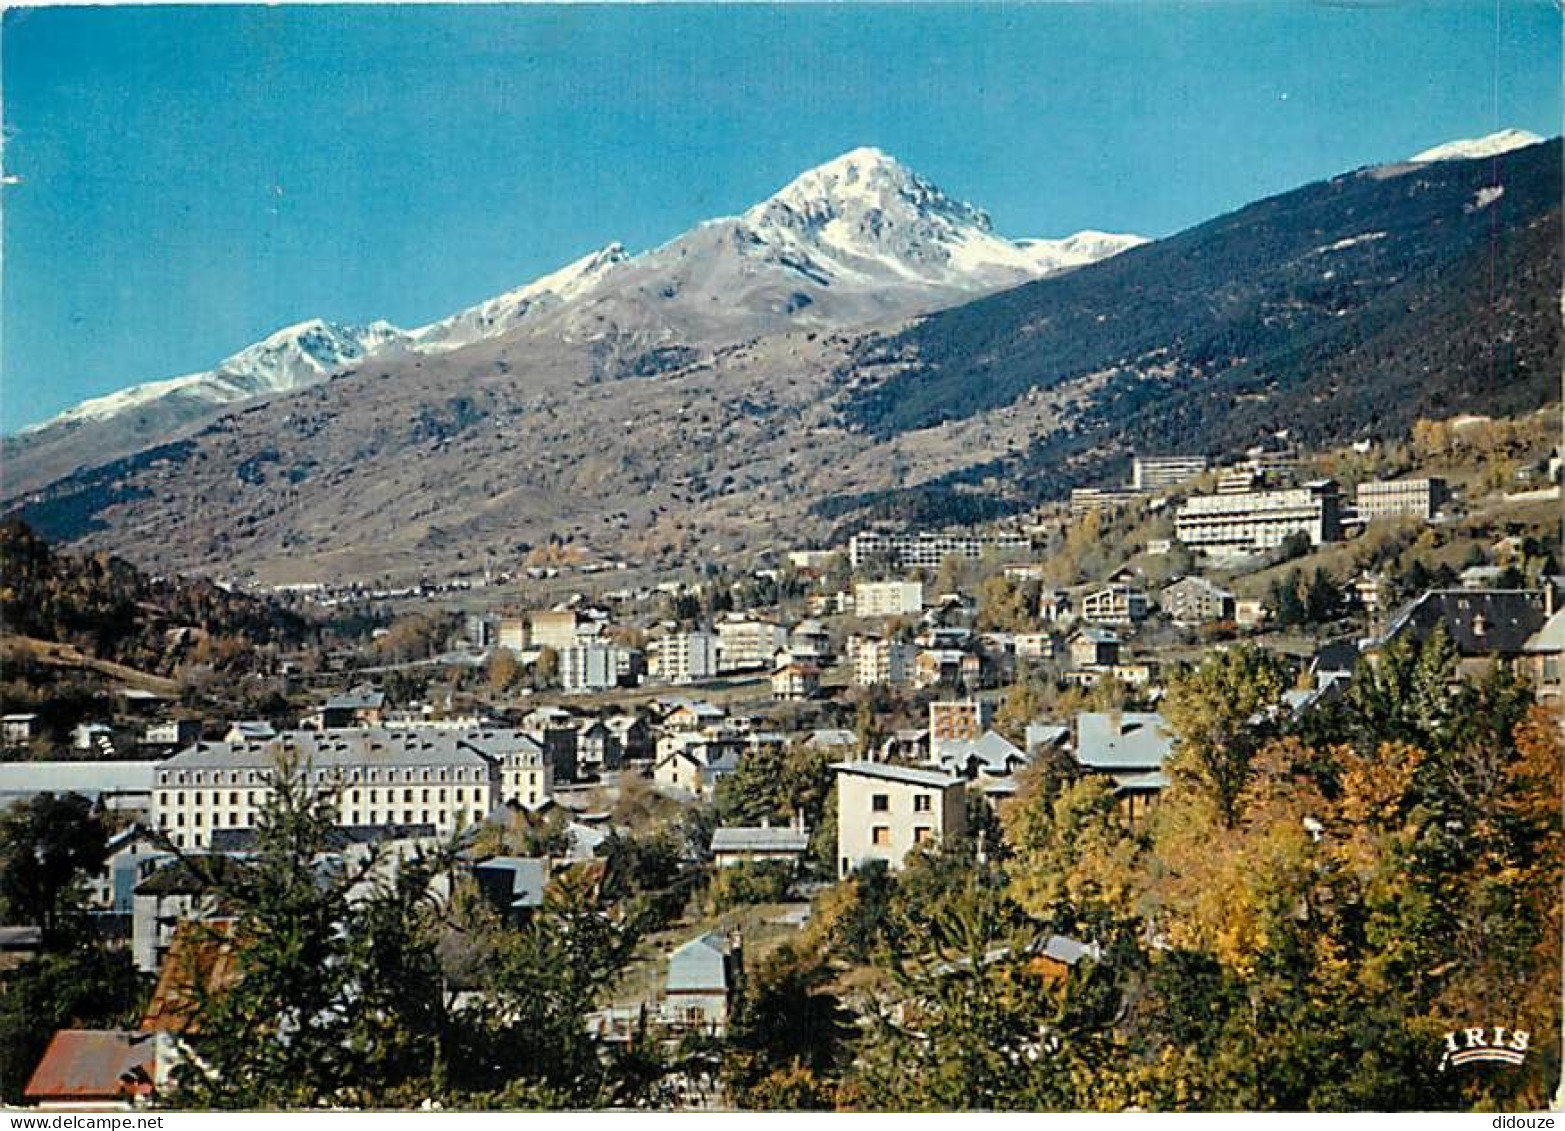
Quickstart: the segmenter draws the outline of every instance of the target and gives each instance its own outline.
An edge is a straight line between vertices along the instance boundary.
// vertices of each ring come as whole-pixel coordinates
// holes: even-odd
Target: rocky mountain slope
[[[1086,231],[1061,240],[1011,241],[995,235],[984,211],[956,200],[880,150],[859,148],[804,174],[741,216],[710,221],[660,247],[634,257],[615,242],[529,284],[410,331],[382,322],[355,328],[317,319],[287,327],[224,361],[211,371],[148,383],[89,401],[5,441],[5,496],[29,492],[71,472],[180,438],[238,404],[315,385],[374,360],[387,363],[408,354],[441,354],[520,333],[593,344],[600,365],[634,364],[649,351],[716,346],[793,328],[836,329],[920,314],[1032,279],[1082,266],[1146,241],[1136,236]]]
[[[115,550],[150,567],[273,582],[480,569],[552,538],[645,561],[673,563],[837,535],[871,518],[952,523],[1020,510],[1080,483],[1115,475],[1130,449],[1224,454],[1281,431],[1311,443],[1398,433],[1414,416],[1529,408],[1559,397],[1560,157],[1559,141],[1481,159],[1409,163],[1354,172],[1258,203],[1163,241],[911,321],[847,329],[814,325],[814,317],[875,318],[886,286],[840,287],[855,274],[905,278],[927,296],[978,267],[1000,279],[1028,249],[995,238],[970,210],[932,200],[915,182],[892,190],[848,171],[828,192],[780,198],[637,258],[606,263],[586,292],[463,345],[376,353],[340,377],[237,409],[184,437],[33,491],[15,508],[46,534]],[[922,225],[910,240],[906,203]]]

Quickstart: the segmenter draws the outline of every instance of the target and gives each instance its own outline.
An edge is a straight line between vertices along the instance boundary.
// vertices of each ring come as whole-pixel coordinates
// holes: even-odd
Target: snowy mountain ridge
[[[985,211],[953,198],[879,149],[858,148],[807,171],[739,216],[709,221],[660,247],[634,256],[616,241],[535,280],[419,328],[403,329],[381,320],[357,327],[316,318],[286,327],[232,355],[211,370],[144,383],[89,400],[19,434],[25,436],[167,408],[180,422],[228,404],[308,387],[390,350],[440,355],[499,337],[600,298],[583,323],[623,322],[627,307],[672,309],[654,301],[690,286],[689,277],[705,277],[713,293],[703,295],[705,313],[724,304],[738,275],[733,315],[743,317],[750,290],[766,290],[767,311],[819,325],[931,309],[1108,257],[1145,241],[1139,236],[1086,231],[1057,240],[1010,240],[995,234]],[[833,293],[798,296],[795,284]],[[610,316],[601,312],[607,303],[619,303]],[[568,319],[558,324],[567,335],[573,329]],[[626,281],[629,290],[615,292],[616,281]]]

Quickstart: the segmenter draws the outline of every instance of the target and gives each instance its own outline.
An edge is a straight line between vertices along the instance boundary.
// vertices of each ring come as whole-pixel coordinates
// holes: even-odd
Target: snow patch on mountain
[[[1084,230],[1060,239],[1019,239],[1014,243],[1032,262],[1040,274],[1048,274],[1083,266],[1109,258],[1135,247],[1150,242],[1147,238],[1131,233],[1110,233],[1092,230]]]
[[[1408,160],[1419,163],[1486,158],[1541,143],[1544,138],[1525,130],[1509,128],[1477,138],[1454,140],[1420,152]]]
[[[444,352],[504,333],[527,318],[552,310],[589,292],[631,258],[623,245],[616,241],[530,283],[413,331],[409,336],[415,349],[432,352]]]
[[[54,426],[101,421],[148,406],[177,395],[185,400],[217,406],[271,393],[285,392],[312,385],[405,338],[405,334],[391,323],[376,321],[364,326],[345,326],[317,318],[283,328],[219,363],[213,370],[141,384],[84,402],[43,423],[21,430],[22,435],[37,433]]]

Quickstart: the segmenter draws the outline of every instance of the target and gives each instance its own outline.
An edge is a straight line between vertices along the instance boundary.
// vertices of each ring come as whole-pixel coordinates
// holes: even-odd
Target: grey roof
[[[1338,640],[1323,645],[1315,654],[1311,661],[1310,668],[1311,672],[1346,672],[1352,674],[1356,669],[1361,655],[1356,642],[1351,640]]]
[[[231,723],[230,731],[236,731],[243,738],[258,740],[265,740],[275,737],[277,732],[270,722],[262,720],[242,720]]]
[[[1112,631],[1088,626],[1084,626],[1078,629],[1072,636],[1072,640],[1080,638],[1096,644],[1121,643],[1120,637]]]
[[[1168,788],[1171,782],[1168,774],[1162,771],[1153,771],[1145,773],[1123,775],[1117,776],[1115,792],[1158,791]]]
[[[1084,712],[1077,716],[1076,732],[1077,738],[1075,755],[1079,764],[1090,769],[1106,771],[1160,770],[1173,745],[1173,738],[1162,715],[1152,712],[1124,712],[1116,714]]]
[[[42,942],[42,929],[35,926],[17,925],[15,926],[0,926],[0,951],[12,951],[31,950],[40,947]]]
[[[1060,746],[1068,740],[1070,732],[1069,726],[1049,724],[1028,724],[1025,734],[1026,750],[1030,754],[1044,747]]]
[[[728,942],[720,935],[708,933],[687,941],[670,955],[667,988],[668,992],[726,993],[729,987],[727,959],[729,954]]]
[[[1527,641],[1523,651],[1529,654],[1549,654],[1558,653],[1565,649],[1565,608],[1554,613],[1540,630]]]
[[[339,851],[354,845],[376,844],[394,840],[428,839],[435,838],[436,830],[433,824],[409,824],[359,825],[337,825],[327,832],[324,839],[326,850]],[[210,851],[217,854],[244,853],[253,851],[259,841],[255,828],[213,828],[209,841]]]
[[[482,766],[513,753],[543,755],[539,742],[522,732],[513,730],[446,731],[442,730],[398,730],[377,727],[324,732],[290,731],[266,742],[202,742],[194,744],[157,766],[168,770],[199,769],[269,769],[275,766],[281,752],[294,753],[301,762],[318,769],[336,766],[423,766],[427,765]]]
[[[1050,936],[1042,949],[1043,955],[1069,965],[1074,966],[1084,958],[1090,958],[1095,961],[1101,961],[1101,949],[1096,943],[1083,943],[1067,936],[1055,934]]]
[[[325,705],[325,709],[342,710],[381,709],[385,703],[385,694],[368,685],[360,685],[329,699]]]
[[[542,905],[548,872],[548,861],[543,858],[500,856],[486,860],[474,866],[474,873],[488,895],[513,910],[535,907]]]
[[[960,784],[961,779],[944,772],[916,769],[902,766],[866,761],[833,763],[831,768],[840,773],[848,773],[911,785],[944,788]]]
[[[858,746],[858,737],[854,731],[840,728],[825,728],[812,731],[807,740],[808,745],[819,747],[844,746]]]
[[[0,797],[28,797],[46,793],[75,793],[92,799],[105,794],[150,793],[154,787],[155,772],[163,763],[155,761],[26,761],[0,763]]]
[[[938,757],[941,765],[954,772],[965,773],[981,771],[991,774],[1009,774],[1016,766],[1027,762],[1027,756],[1011,742],[992,730],[987,730],[979,739],[944,741],[939,744]]]
[[[1419,644],[1432,634],[1437,625],[1443,625],[1461,655],[1470,657],[1521,654],[1530,638],[1544,626],[1548,618],[1545,608],[1545,593],[1540,590],[1497,590],[1456,589],[1430,591],[1406,605],[1394,615],[1380,641],[1382,645],[1405,638]],[[1481,621],[1483,633],[1475,632]]]
[[[721,827],[715,830],[712,836],[710,847],[713,853],[802,853],[808,849],[809,832],[786,826],[775,827]]]

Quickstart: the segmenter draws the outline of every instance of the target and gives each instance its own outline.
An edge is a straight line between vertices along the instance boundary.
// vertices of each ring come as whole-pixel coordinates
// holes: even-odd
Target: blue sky
[[[1336,172],[1512,125],[1550,136],[1561,131],[1560,9],[1550,3],[1492,3],[1260,2],[955,5],[10,8],[2,25],[5,166],[3,292],[0,305],[0,426],[8,431],[128,384],[202,369],[276,328],[312,316],[419,324],[516,285],[614,239],[641,251],[708,217],[740,211],[810,166],[858,145],[879,145],[956,195],[985,207],[1008,236],[1058,236],[1086,227],[1164,235],[1244,203]]]

